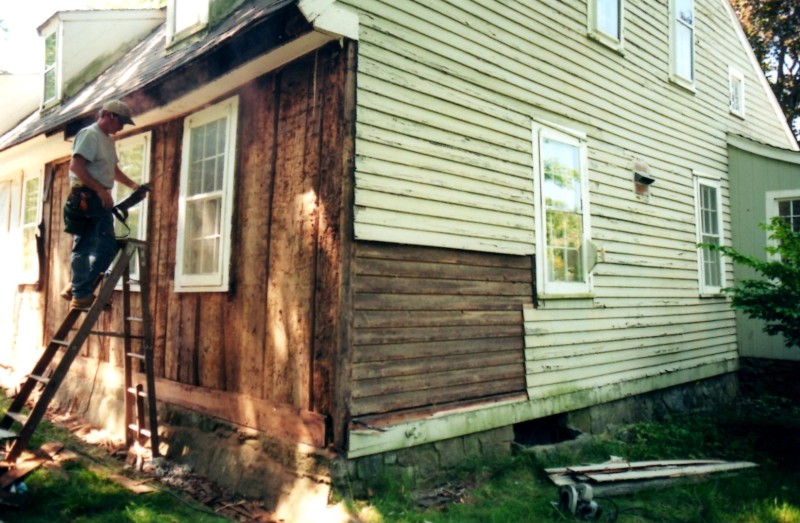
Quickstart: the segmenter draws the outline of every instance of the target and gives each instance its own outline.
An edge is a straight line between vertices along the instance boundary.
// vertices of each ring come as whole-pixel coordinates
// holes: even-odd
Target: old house
[[[139,211],[134,233],[148,242],[157,380],[167,454],[193,462],[248,493],[259,493],[278,480],[259,473],[277,460],[266,448],[207,434],[216,426],[187,411],[253,430],[261,438],[330,449],[349,459],[450,445],[462,454],[504,444],[532,421],[556,419],[601,432],[605,413],[616,410],[624,421],[642,413],[628,398],[691,402],[732,392],[738,361],[735,316],[721,290],[735,275],[727,261],[696,245],[701,241],[731,244],[730,135],[742,136],[782,151],[798,148],[727,0],[624,1],[620,0],[518,1],[482,0],[256,0],[240,2],[171,0],[161,23],[79,88],[50,87],[46,62],[43,106],[0,138],[0,182],[11,204],[3,239],[20,252],[20,268],[4,274],[2,299],[9,300],[2,360],[12,383],[67,309],[57,293],[68,278],[69,237],[60,231],[71,139],[111,96],[129,102],[137,125],[117,138],[124,170],[154,184],[153,194]],[[115,341],[92,337],[65,393],[91,415],[112,425],[119,420],[112,389],[120,381]],[[70,57],[60,53],[53,67],[63,71]],[[116,308],[102,321],[120,321]]]

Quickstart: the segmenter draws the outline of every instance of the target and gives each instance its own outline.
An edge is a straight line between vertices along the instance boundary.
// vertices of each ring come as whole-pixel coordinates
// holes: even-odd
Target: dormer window
[[[170,0],[168,7],[168,42],[172,43],[195,33],[206,26],[208,22],[209,6],[209,0]]]
[[[43,97],[43,106],[51,102],[58,99],[58,67],[57,52],[58,48],[57,35],[57,31],[54,31],[45,37],[45,51]]]

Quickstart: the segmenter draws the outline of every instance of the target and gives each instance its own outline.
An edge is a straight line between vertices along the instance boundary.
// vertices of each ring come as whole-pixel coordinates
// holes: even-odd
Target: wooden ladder
[[[7,466],[16,462],[22,451],[26,449],[29,441],[84,343],[90,334],[122,337],[124,341],[124,368],[126,443],[129,449],[134,443],[144,446],[149,438],[153,457],[159,456],[152,340],[152,326],[149,307],[149,288],[147,259],[144,241],[129,239],[118,242],[118,257],[109,275],[96,284],[100,288],[97,298],[89,308],[71,308],[31,372],[23,382],[20,389],[0,422],[0,438],[7,439],[11,442],[3,460]],[[122,278],[123,333],[92,331],[105,306],[110,302],[116,286]],[[140,293],[142,318],[135,318],[130,315],[130,262],[138,252]],[[134,385],[134,365],[144,367],[146,382],[144,387],[141,383]],[[38,386],[41,390],[28,415],[23,414],[22,410]],[[141,335],[132,335],[131,323],[141,323]],[[16,433],[10,430],[15,422],[22,427]],[[71,339],[67,339],[77,323],[81,324]],[[139,351],[133,349],[133,341],[138,341]],[[54,361],[60,352],[61,358]]]

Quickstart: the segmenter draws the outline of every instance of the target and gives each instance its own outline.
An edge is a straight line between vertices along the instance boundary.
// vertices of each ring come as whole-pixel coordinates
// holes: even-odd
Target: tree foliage
[[[793,125],[796,138],[800,138],[800,30],[800,2],[796,0],[730,0],[731,4],[736,12],[751,45],[789,122]]]
[[[761,277],[757,279],[750,279],[739,282],[736,287],[724,289],[732,298],[732,306],[743,311],[750,317],[766,321],[764,331],[770,335],[783,334],[789,347],[800,347],[800,231],[792,231],[791,225],[782,217],[776,217],[768,224],[761,225],[768,233],[772,244],[765,249],[772,256],[766,261],[753,256],[742,254],[731,248],[715,245],[704,245],[729,257],[736,263],[754,269]]]

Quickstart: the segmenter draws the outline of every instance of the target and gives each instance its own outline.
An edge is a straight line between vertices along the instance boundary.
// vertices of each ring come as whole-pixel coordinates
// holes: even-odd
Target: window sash
[[[731,69],[729,76],[730,76],[729,88],[730,90],[730,111],[735,114],[740,116],[744,116],[744,79],[742,74],[738,70]]]
[[[230,229],[231,225],[235,146],[238,110],[238,98],[234,97],[186,118],[185,124],[181,176],[181,192],[179,204],[179,224],[175,282],[177,291],[195,291],[226,290],[228,280],[227,267],[230,254]]]
[[[117,141],[117,153],[120,169],[133,181],[140,185],[149,182],[151,132],[142,134]],[[147,230],[148,200],[146,197],[142,202],[128,210],[127,227],[115,219],[115,231],[118,237],[128,237],[146,241]],[[120,202],[132,194],[133,190],[119,183],[115,183],[113,191],[114,202]],[[130,275],[132,280],[139,280],[139,263],[137,250],[130,262]]]
[[[780,199],[776,200],[778,211],[777,215],[786,221],[794,232],[800,232],[800,198],[793,198],[791,199]]]
[[[22,259],[21,272],[25,282],[34,282],[38,280],[38,255],[36,242],[38,226],[40,219],[40,187],[41,177],[38,175],[24,178],[20,223],[22,239]]]
[[[44,78],[43,93],[43,98],[44,102],[57,98],[57,33],[53,32],[45,38],[45,58],[43,78]]]
[[[693,0],[673,0],[672,41],[672,48],[673,74],[680,78],[689,82],[694,82],[694,33],[695,25]]]
[[[536,186],[538,207],[537,216],[537,258],[542,261],[538,262],[537,281],[544,295],[584,294],[590,291],[590,282],[586,258],[586,247],[589,236],[588,196],[585,148],[584,142],[573,136],[541,127],[534,127],[534,133],[537,139]]]
[[[705,244],[722,245],[722,222],[720,189],[718,184],[705,181],[697,178],[697,186],[698,242]],[[725,267],[723,259],[719,252],[708,247],[702,247],[698,249],[700,267],[701,293],[715,294],[720,292],[725,283]]]

